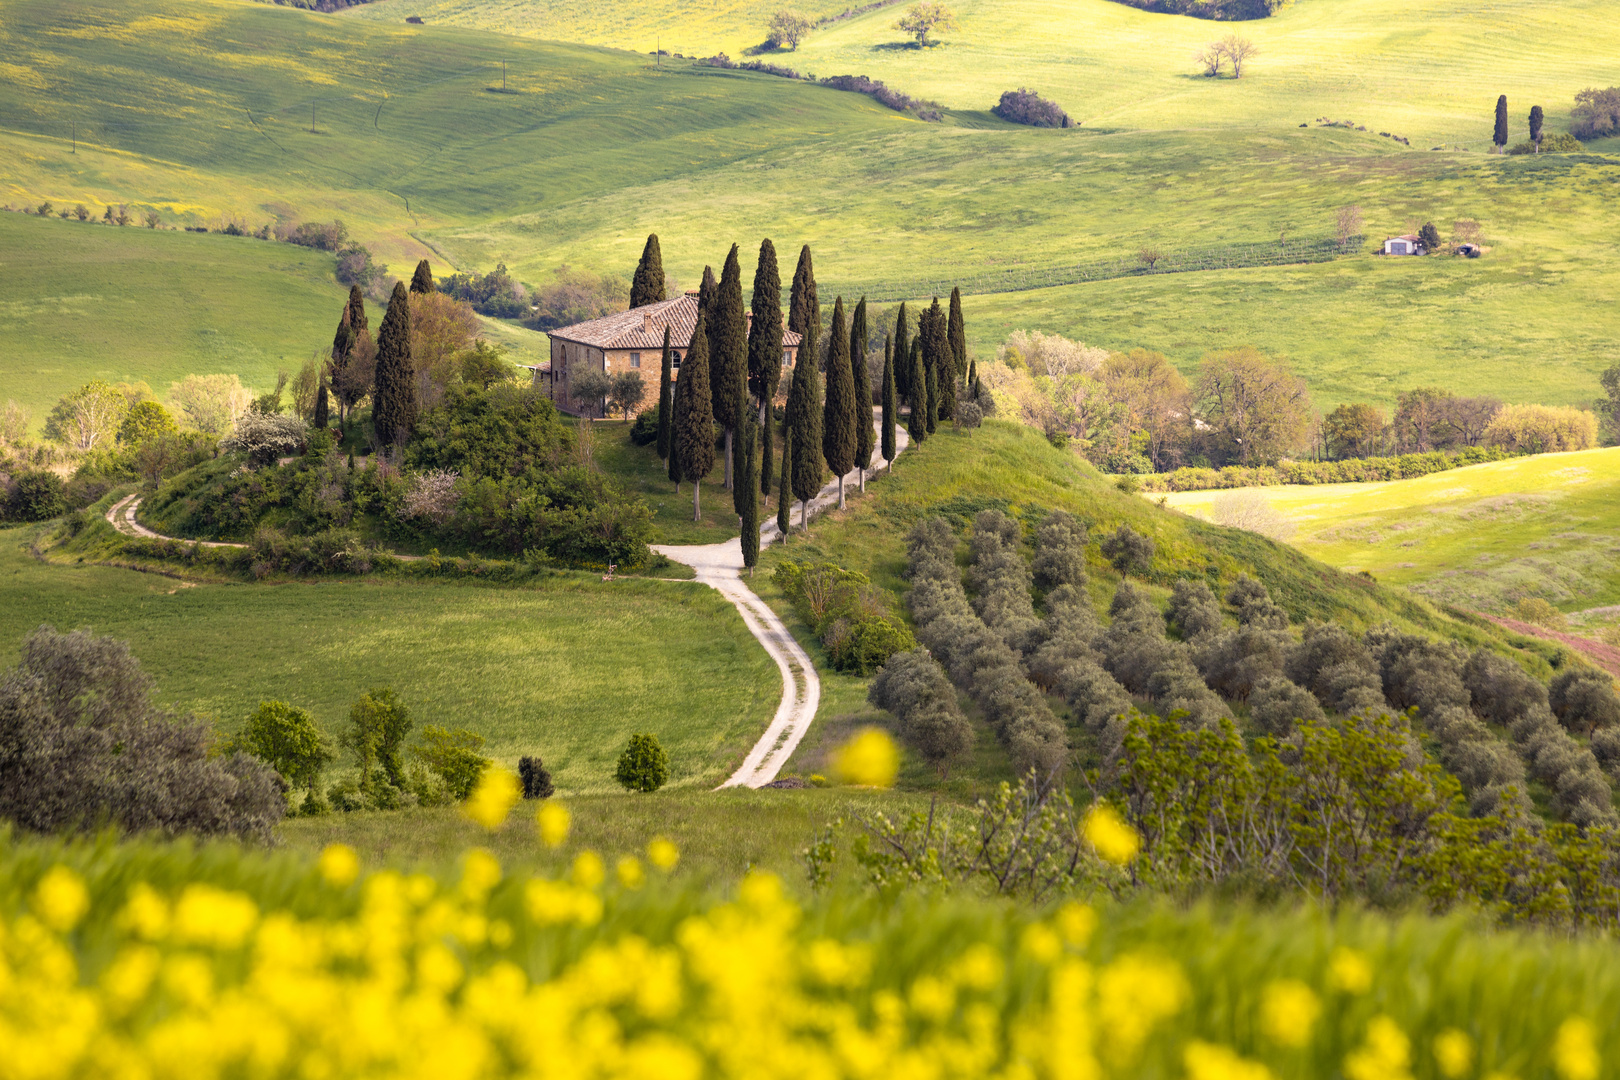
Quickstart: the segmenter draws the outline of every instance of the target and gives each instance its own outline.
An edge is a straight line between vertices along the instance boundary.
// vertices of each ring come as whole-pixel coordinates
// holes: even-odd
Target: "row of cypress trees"
[[[358,285],[352,286],[335,334],[329,360],[318,388],[314,419],[316,428],[325,428],[329,420],[329,387],[338,394],[341,423],[347,421],[349,411],[368,391],[373,398],[372,419],[379,447],[402,446],[410,439],[417,417],[415,370],[410,337],[411,325],[410,297],[437,291],[427,259],[418,262],[408,289],[404,282],[396,282],[376,340],[375,368],[368,388],[345,376],[357,360],[357,349],[369,329],[363,295]]]

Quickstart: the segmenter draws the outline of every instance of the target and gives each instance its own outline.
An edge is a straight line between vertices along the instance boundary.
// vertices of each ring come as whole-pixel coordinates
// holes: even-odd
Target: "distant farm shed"
[[[423,20],[420,16],[416,16],[407,16],[405,20],[408,24],[419,25],[423,25]]]
[[[1383,254],[1390,255],[1421,255],[1426,252],[1421,240],[1418,236],[1408,234],[1388,239],[1384,242]]]

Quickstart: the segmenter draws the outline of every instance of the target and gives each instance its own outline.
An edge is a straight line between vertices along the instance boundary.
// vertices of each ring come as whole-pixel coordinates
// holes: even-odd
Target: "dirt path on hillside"
[[[760,788],[775,780],[814,720],[820,701],[820,681],[811,659],[777,615],[748,586],[742,576],[743,564],[740,537],[720,544],[700,545],[655,545],[653,549],[696,570],[696,580],[716,589],[737,608],[750,632],[777,664],[784,688],[774,719],[731,777],[719,786]],[[808,505],[810,517],[838,504],[838,480],[829,482]],[[774,518],[761,527],[761,548],[781,539]],[[904,429],[897,427],[896,456],[910,444]],[[844,479],[847,497],[852,485],[859,484],[859,470],[852,470]],[[874,450],[873,465],[882,465],[881,453]]]
[[[181,543],[196,543],[203,547],[218,548],[246,548],[246,544],[238,543],[183,540],[159,534],[139,524],[135,519],[135,514],[142,500],[139,495],[129,495],[113,505],[106,513],[106,520],[118,531],[128,536],[166,540],[174,540]]]

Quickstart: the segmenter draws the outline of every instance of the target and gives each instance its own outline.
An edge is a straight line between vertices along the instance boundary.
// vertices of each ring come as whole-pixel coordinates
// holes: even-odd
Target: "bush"
[[[937,103],[913,98],[906,94],[888,87],[882,81],[870,79],[866,76],[839,75],[819,80],[821,85],[839,90],[863,94],[894,110],[913,113],[918,119],[928,122],[939,122],[944,118]]]
[[[53,472],[42,470],[29,470],[16,475],[0,491],[0,520],[23,522],[42,521],[59,516],[68,510],[66,486],[62,478]]]
[[[619,759],[615,774],[616,781],[629,790],[649,793],[662,787],[668,780],[668,757],[654,734],[634,734]]]
[[[231,434],[219,442],[222,451],[244,454],[252,465],[259,467],[275,464],[281,457],[294,455],[300,451],[307,433],[307,424],[302,418],[289,415],[248,412],[239,417]]]
[[[495,269],[483,275],[473,274],[455,274],[440,280],[436,290],[469,304],[480,314],[495,317],[516,319],[530,316],[530,304],[528,290],[509,273],[504,263],[499,263]]]
[[[893,654],[914,648],[916,643],[911,632],[894,612],[894,597],[885,590],[871,586],[866,576],[827,563],[813,564],[783,562],[772,576],[825,646],[835,669],[869,676]]]
[[[1256,729],[1265,734],[1283,738],[1291,734],[1300,722],[1319,724],[1325,723],[1325,715],[1315,697],[1307,690],[1279,675],[1270,675],[1257,682],[1249,696],[1250,719]]]
[[[79,631],[65,635],[43,625],[23,641],[19,663],[0,680],[0,818],[32,831],[94,830],[110,824],[129,832],[227,834],[268,841],[271,829],[286,811],[277,775],[266,765],[245,755],[216,756],[212,729],[200,719],[163,712],[151,699],[152,683],[124,642]]]
[[[453,800],[464,801],[470,796],[484,772],[493,762],[479,753],[485,744],[484,737],[463,729],[452,730],[432,724],[424,725],[419,740],[411,752],[443,783]]]
[[[1352,458],[1340,461],[1282,461],[1274,466],[1189,467],[1143,477],[1140,483],[1144,489],[1156,492],[1171,492],[1290,485],[1307,485],[1381,481],[1413,478],[1460,467],[1507,459],[1522,452],[1499,446],[1470,446],[1456,451],[1435,451],[1387,457]]]
[[[1142,577],[1149,571],[1155,552],[1155,545],[1151,539],[1135,532],[1129,526],[1121,524],[1113,533],[1103,539],[1100,545],[1101,553],[1122,576],[1128,577],[1134,574]]]
[[[991,111],[997,116],[1008,121],[1031,126],[1055,128],[1068,128],[1076,126],[1071,118],[1056,103],[1041,97],[1033,91],[1020,88],[1015,91],[1007,91],[1002,94],[999,102]]]
[[[1512,612],[1513,616],[1521,621],[1555,630],[1566,630],[1567,621],[1563,613],[1546,600],[1538,597],[1527,597],[1518,601]]]
[[[1540,153],[1580,153],[1584,148],[1579,139],[1569,133],[1555,133],[1550,135],[1544,135],[1539,149]],[[1515,156],[1532,155],[1537,153],[1537,145],[1528,139],[1507,149],[1507,154]]]
[[[1590,88],[1578,92],[1575,97],[1575,104],[1571,112],[1572,133],[1575,138],[1585,140],[1620,134],[1620,87],[1610,87],[1602,90]]]
[[[522,756],[519,761],[519,775],[522,788],[522,796],[526,799],[541,799],[550,798],[555,792],[549,772],[544,766],[541,758],[537,756]]]
[[[632,423],[629,432],[630,441],[635,445],[642,446],[651,445],[656,442],[659,418],[660,406],[655,404],[653,407],[638,414]]]
[[[923,648],[894,653],[876,675],[867,694],[870,703],[893,714],[899,723],[901,737],[944,775],[948,773],[949,764],[968,750],[973,742],[973,728],[960,710],[955,689],[940,664]]]
[[[1589,736],[1597,730],[1620,726],[1620,699],[1616,696],[1612,678],[1605,672],[1590,668],[1570,668],[1554,677],[1548,688],[1548,703],[1553,713],[1565,727],[1573,733]]]

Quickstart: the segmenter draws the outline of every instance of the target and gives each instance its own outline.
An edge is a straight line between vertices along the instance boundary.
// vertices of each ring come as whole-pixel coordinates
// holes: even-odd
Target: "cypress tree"
[[[955,415],[957,371],[949,336],[947,319],[936,298],[925,319],[926,330],[921,333],[925,364],[934,380],[931,392],[930,421],[953,419]]]
[[[1496,105],[1493,141],[1499,154],[1508,142],[1508,108],[1506,94],[1500,95]]]
[[[807,500],[816,495],[821,486],[823,473],[822,438],[822,410],[820,377],[813,362],[806,362],[801,351],[801,360],[795,365],[790,433],[792,455],[791,490],[793,497],[801,502],[801,524],[807,524]],[[818,327],[813,323],[807,325],[806,345],[813,357]]]
[[[436,291],[436,286],[433,278],[428,260],[422,258],[416,266],[410,286],[410,293],[419,295],[430,294]]]
[[[860,483],[863,493],[867,471],[871,466],[876,440],[870,379],[866,358],[868,336],[867,303],[864,296],[857,305],[851,322],[850,345],[857,441],[855,454],[856,464],[860,471]]]
[[[949,301],[948,339],[954,362],[955,378],[960,379],[966,376],[969,364],[965,339],[965,325],[961,303],[960,287],[953,287]]]
[[[1529,116],[1529,124],[1530,140],[1535,146],[1537,154],[1539,152],[1539,147],[1542,140],[1542,131],[1544,120],[1544,113],[1542,107],[1538,105],[1532,107]]]
[[[845,506],[844,477],[854,466],[858,435],[850,346],[843,302],[840,295],[835,302],[826,375],[822,439],[823,458],[838,480],[840,510]]]
[[[771,407],[781,379],[783,348],[783,317],[781,303],[779,270],[773,243],[769,238],[762,241],[754,280],[751,307],[752,318],[748,335],[748,371],[749,389],[758,404],[762,442],[760,461],[760,492],[765,495],[770,494],[774,473],[773,448],[774,420]]]
[[[718,291],[718,283],[713,275],[712,268],[706,265],[703,272],[697,298],[699,317],[711,315],[715,298]],[[713,327],[706,324],[705,332],[708,337],[711,348],[713,343]]]
[[[913,392],[908,400],[909,412],[907,428],[910,439],[919,445],[927,438],[927,411],[928,405],[927,380],[921,359],[920,341],[913,338],[904,365],[911,373],[908,380]]]
[[[819,302],[809,246],[803,245],[791,286],[787,329],[806,336],[812,326],[819,335],[820,319]],[[801,359],[808,354],[814,361],[815,355],[813,350],[807,353],[802,346],[799,355]]]
[[[684,361],[680,377],[676,382],[674,398],[675,419],[673,460],[678,462],[680,476],[693,484],[694,522],[701,522],[700,484],[703,478],[712,470],[715,457],[711,392],[708,377],[708,345],[704,313],[700,311],[692,342]]]
[[[673,366],[670,330],[666,323],[663,342],[661,367],[656,448],[661,462],[667,462],[671,454],[673,426]]]
[[[734,243],[727,256],[711,314],[710,381],[715,421],[724,429],[726,446],[725,487],[733,490],[734,463],[736,459],[735,434],[743,414],[748,411],[747,390],[748,343],[746,319],[743,306],[738,248]]]
[[[314,411],[313,424],[317,429],[323,429],[328,426],[329,418],[329,410],[328,391],[326,383],[322,378],[319,387]]]
[[[912,346],[914,353],[918,356],[917,365],[923,374],[921,394],[924,409],[925,429],[928,435],[935,434],[939,413],[940,393],[939,374],[932,350],[929,346],[932,310],[927,308],[919,315],[917,334]]]
[[[785,543],[790,532],[790,513],[792,501],[790,489],[791,481],[792,449],[791,425],[784,434],[784,443],[780,477],[778,485],[778,503],[776,520],[779,532]],[[787,412],[791,418],[791,398]]]
[[[912,401],[911,392],[910,341],[908,336],[906,303],[902,302],[898,310],[894,338],[894,349],[893,354],[896,371],[896,385],[901,398],[908,403]]]
[[[881,453],[885,461],[891,463],[897,455],[896,425],[897,411],[897,391],[895,380],[892,346],[892,340],[886,336],[881,396],[882,418]]]
[[[634,308],[666,300],[666,283],[662,266],[660,244],[656,234],[649,234],[643,252],[634,272],[629,303],[630,308]]]
[[[759,465],[758,431],[759,425],[751,414],[745,412],[738,432],[740,447],[739,473],[734,491],[734,502],[740,517],[740,537],[743,560],[751,575],[757,562],[760,544],[758,469]]]
[[[323,385],[329,381],[334,382],[342,376],[351,361],[357,338],[357,334],[352,325],[352,304],[345,304],[334,338],[329,363],[327,367],[327,378],[323,380]],[[340,425],[344,423],[347,417],[347,401],[341,394],[339,398],[340,416]]]
[[[413,360],[411,352],[409,296],[405,283],[397,281],[379,331],[373,402],[373,424],[379,447],[402,446],[408,441],[416,418],[416,397]]]
[[[976,362],[970,361],[966,384],[969,393],[975,400],[977,397],[977,388],[978,378],[976,372]]]

